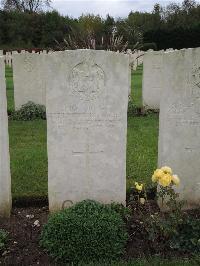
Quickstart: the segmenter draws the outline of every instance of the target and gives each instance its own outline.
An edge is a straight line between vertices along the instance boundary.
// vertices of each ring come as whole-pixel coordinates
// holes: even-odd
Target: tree
[[[113,17],[112,17],[108,14],[106,17],[105,21],[104,22],[104,32],[106,36],[110,36],[113,32],[115,28],[115,21]]]
[[[197,5],[196,1],[194,0],[184,0],[182,4],[182,6],[183,10],[187,12],[191,10],[191,9],[196,7]]]
[[[15,10],[21,12],[25,12],[32,13],[40,11],[43,7],[50,7],[51,0],[2,0],[1,3],[3,7],[3,9],[9,11],[13,11]]]

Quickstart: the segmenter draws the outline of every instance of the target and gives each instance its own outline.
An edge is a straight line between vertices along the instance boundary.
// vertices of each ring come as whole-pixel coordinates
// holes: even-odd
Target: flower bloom
[[[178,176],[172,174],[172,169],[170,167],[166,166],[156,169],[152,177],[152,182],[157,182],[160,186],[165,187],[174,185],[178,185],[180,184],[180,180]]]
[[[165,174],[158,180],[160,181],[158,181],[161,186],[166,187],[170,185],[172,180],[172,176],[168,173],[166,174]]]
[[[161,169],[165,174],[169,174],[172,175],[172,169],[170,167],[166,166],[162,167]]]
[[[136,191],[137,189],[140,193],[143,189],[143,184],[139,185],[139,183],[137,182],[135,182]]]
[[[154,182],[154,183],[158,181],[164,174],[164,172],[160,169],[156,169],[158,170],[155,170],[153,175],[152,178],[152,182]]]
[[[173,184],[178,185],[180,184],[180,180],[178,176],[176,175],[172,175],[172,180]]]

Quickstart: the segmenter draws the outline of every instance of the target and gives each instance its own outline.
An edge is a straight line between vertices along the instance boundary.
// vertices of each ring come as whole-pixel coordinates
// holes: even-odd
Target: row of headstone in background
[[[8,129],[8,125],[7,106],[6,91],[5,76],[5,72],[4,57],[0,55],[0,216],[5,216],[5,217],[9,216],[11,208],[11,186],[10,165],[9,146]]]
[[[32,53],[20,53],[22,54],[14,53],[13,56],[13,70],[14,88],[14,92],[15,108],[16,110],[20,109],[22,105],[27,103],[27,102],[31,101],[37,104],[41,104],[46,106],[46,86],[44,78],[45,60],[44,54]],[[128,53],[130,61],[129,62],[130,66],[129,75],[129,96],[131,92],[131,67],[134,63],[137,67],[137,64],[142,63],[142,51],[136,51],[131,55],[132,59],[130,59],[130,53]],[[136,61],[131,61],[134,59]]]
[[[168,50],[163,51],[165,50],[156,51],[150,50],[145,53],[143,57],[143,75],[142,88],[142,92],[143,106],[147,109],[159,110],[160,108],[160,104],[161,96],[163,88],[163,69],[164,65],[163,58],[164,54],[168,53],[172,53],[176,51],[177,50],[170,49],[166,49]]]
[[[163,62],[163,57],[164,51],[149,51],[144,54],[143,63],[143,71],[142,90],[143,106],[147,109],[159,109],[160,107],[160,103],[163,80],[162,74]]]
[[[26,104],[27,102],[31,101],[37,104],[46,105],[46,93],[45,74],[44,55],[35,53],[24,53],[20,54],[13,54],[13,72],[14,90],[14,94],[15,108],[16,110],[20,109],[22,105]]]
[[[12,67],[13,55],[16,54],[31,54],[29,53],[33,54],[37,52],[34,51],[33,49],[31,52],[24,50],[19,51],[21,52],[17,51],[14,51],[6,52],[5,55],[4,54],[2,49],[1,51],[0,49],[0,56],[4,56],[5,64],[10,66],[11,67]],[[42,50],[38,52],[37,53],[37,54],[46,54],[47,52],[46,50]]]

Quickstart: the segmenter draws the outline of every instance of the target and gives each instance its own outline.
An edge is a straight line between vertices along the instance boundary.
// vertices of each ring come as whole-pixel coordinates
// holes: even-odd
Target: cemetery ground
[[[47,157],[46,134],[46,121],[42,120],[30,121],[14,121],[10,120],[9,125],[11,165],[12,185],[13,208],[10,220],[1,220],[1,228],[9,232],[8,242],[2,256],[0,258],[0,264],[5,265],[57,265],[39,246],[39,239],[42,227],[47,221],[48,217],[47,198],[47,168],[48,164]],[[151,187],[151,176],[157,165],[158,120],[158,114],[148,114],[128,118],[127,162],[127,195],[135,181],[143,182]],[[171,253],[167,250],[151,253],[151,247],[149,243],[142,234],[143,226],[140,215],[147,213],[150,207],[156,212],[158,208],[152,200],[144,207],[138,206],[138,203],[134,203],[132,207],[135,211],[128,228],[131,239],[128,243],[124,260],[118,263],[109,264],[103,263],[98,265],[186,265],[197,265],[200,263],[199,258],[195,256],[194,258],[179,252]],[[142,104],[141,99],[142,73],[142,67],[139,67],[132,77],[132,96],[135,106],[140,108]],[[12,72],[11,68],[7,67],[6,72],[8,107],[8,112],[11,113],[14,109]],[[200,218],[199,212],[195,212],[190,215]],[[133,231],[137,234],[132,236]]]

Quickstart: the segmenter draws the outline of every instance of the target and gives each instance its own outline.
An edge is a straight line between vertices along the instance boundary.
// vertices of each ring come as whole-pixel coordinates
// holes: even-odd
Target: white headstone
[[[36,104],[46,105],[45,81],[44,74],[45,70],[44,69],[44,55],[35,54],[29,53],[21,54],[13,54],[13,72],[14,86],[14,90],[15,110],[19,109],[24,104],[30,101],[34,102]]]
[[[11,187],[10,166],[9,146],[8,129],[7,105],[6,93],[5,76],[5,72],[4,57],[0,57],[0,216],[7,217],[10,215],[11,205]]]
[[[48,159],[48,179],[50,211],[56,211],[67,205],[71,202],[74,203],[87,199],[91,199],[106,203],[117,202],[125,204],[126,194],[126,145],[127,123],[127,112],[129,81],[129,59],[127,55],[112,52],[89,50],[77,50],[75,51],[66,51],[48,55],[48,61],[46,65],[48,69],[47,82],[47,113]]]
[[[144,52],[139,50],[138,53],[138,57],[137,62],[138,60],[138,66],[142,64],[143,64],[143,62]]]
[[[5,59],[7,65],[9,65],[9,52],[6,52],[5,57],[6,61]]]
[[[164,85],[164,89],[162,93],[160,109],[160,121],[159,144],[159,166],[169,165],[175,173],[179,175],[181,179],[179,190],[181,198],[188,202],[186,208],[200,207],[200,135],[200,48],[196,48],[170,53],[164,55],[164,67],[163,71]]]
[[[162,79],[163,79],[162,75],[163,61],[163,56],[164,52],[162,51],[149,51],[145,53],[143,61],[143,75],[142,90],[143,106],[147,109],[159,109],[160,107],[160,102],[161,92],[163,88]]]
[[[3,56],[3,50],[0,50],[0,56]]]
[[[9,60],[8,64],[11,68],[12,66],[12,52],[9,52]]]

